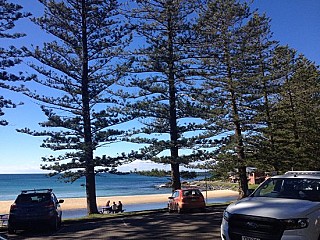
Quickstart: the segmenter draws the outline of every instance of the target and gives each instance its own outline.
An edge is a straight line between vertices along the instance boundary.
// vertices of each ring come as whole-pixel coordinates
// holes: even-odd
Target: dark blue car
[[[57,230],[61,224],[62,213],[60,205],[65,200],[58,200],[55,195],[52,191],[52,189],[36,189],[32,190],[23,190],[17,197],[15,201],[11,206],[9,215],[8,226],[8,232],[13,233],[19,229],[29,229],[41,225],[44,227],[48,227],[53,230]]]

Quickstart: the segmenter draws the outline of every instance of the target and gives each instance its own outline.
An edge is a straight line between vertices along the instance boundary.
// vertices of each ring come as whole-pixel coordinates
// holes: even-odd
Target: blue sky
[[[16,132],[15,129],[27,127],[32,129],[37,127],[37,123],[45,119],[39,107],[33,101],[18,94],[9,92],[0,88],[1,94],[17,102],[23,101],[24,105],[14,109],[5,110],[5,118],[11,123],[6,127],[0,127],[0,173],[44,173],[40,169],[41,157],[53,154],[50,150],[41,148],[40,149],[41,139],[22,134]],[[256,0],[253,6],[259,9],[260,12],[264,12],[272,19],[271,24],[271,29],[274,33],[274,39],[279,41],[283,45],[287,44],[292,48],[296,49],[299,53],[303,53],[307,58],[319,65],[320,63],[320,0]],[[24,42],[37,44],[46,36],[41,31],[37,30],[29,23],[21,22],[17,24],[18,29],[29,35],[20,41]],[[40,12],[39,6],[36,0],[14,0],[20,4],[25,4],[25,11]],[[130,147],[119,144],[101,149],[107,154],[117,154]],[[147,163],[136,162],[127,167],[121,169],[126,170],[137,168],[150,169],[148,168],[159,167],[151,163]],[[7,44],[0,39],[0,45]],[[169,165],[165,169],[170,170]]]

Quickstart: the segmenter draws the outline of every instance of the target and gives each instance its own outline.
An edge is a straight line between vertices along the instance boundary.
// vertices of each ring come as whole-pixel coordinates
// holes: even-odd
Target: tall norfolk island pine
[[[276,158],[279,163],[280,170],[284,171],[293,167],[300,170],[319,170],[319,163],[318,159],[320,142],[320,116],[320,99],[319,95],[320,89],[320,75],[318,67],[302,55],[297,55],[296,51],[287,47],[277,47],[273,60],[278,78],[282,83],[280,90],[277,95],[277,100],[272,110],[273,124],[272,132],[273,131],[276,154]]]
[[[141,128],[134,130],[130,141],[146,145],[141,151],[143,158],[171,165],[172,190],[181,188],[179,166],[199,158],[200,154],[196,150],[196,136],[202,126],[194,121],[199,115],[200,110],[196,108],[196,104],[190,95],[190,88],[194,83],[191,73],[192,67],[192,54],[190,47],[191,20],[196,8],[196,1],[176,0],[143,0],[136,1],[137,5],[128,17],[135,26],[136,33],[142,42],[133,54],[133,65],[131,79],[127,85],[131,90],[128,96],[133,97],[127,107],[142,124]],[[179,152],[184,149],[188,151]]]
[[[202,58],[202,74],[206,79],[201,92],[196,97],[212,110],[208,112],[207,122],[211,124],[211,128],[231,137],[217,149],[217,156],[215,160],[224,167],[231,162],[239,171],[240,197],[247,195],[247,185],[246,166],[255,166],[268,171],[286,171],[292,168],[299,169],[317,169],[318,165],[313,156],[317,156],[319,140],[317,132],[319,124],[319,72],[316,66],[301,56],[297,59],[291,51],[283,47],[276,47],[271,38],[269,19],[250,11],[249,6],[244,2],[236,0],[208,0],[207,10],[200,16],[198,27],[199,34],[202,44],[199,53]]]
[[[198,26],[199,36],[202,43],[199,53],[202,58],[202,74],[206,79],[202,87],[202,91],[198,95],[199,100],[210,109],[207,116],[207,121],[216,133],[230,136],[229,141],[225,141],[221,146],[217,146],[217,155],[215,160],[221,163],[222,161],[232,162],[234,168],[238,169],[239,181],[240,198],[246,196],[248,187],[246,169],[249,164],[247,150],[248,144],[247,139],[250,134],[257,135],[256,127],[265,123],[257,123],[255,119],[264,103],[262,84],[264,76],[263,60],[268,58],[262,55],[270,54],[272,42],[268,42],[268,36],[265,32],[269,31],[268,26],[268,19],[251,12],[248,5],[236,0],[210,0],[199,18]]]
[[[33,50],[25,48],[27,54],[37,60],[29,65],[37,72],[37,76],[32,80],[41,87],[36,91],[21,87],[20,91],[39,102],[43,111],[48,118],[46,122],[39,123],[41,127],[53,130],[35,131],[25,129],[19,131],[35,136],[48,137],[43,140],[42,147],[63,151],[60,156],[44,157],[42,161],[50,163],[42,165],[42,169],[51,170],[53,174],[60,174],[72,181],[85,175],[86,183],[87,208],[88,214],[97,213],[95,175],[98,171],[108,171],[110,167],[116,166],[121,161],[121,157],[94,157],[94,152],[100,145],[114,142],[123,132],[113,128],[114,126],[126,121],[125,117],[112,110],[117,103],[117,99],[113,98],[111,89],[122,76],[119,56],[130,40],[125,25],[119,20],[118,3],[114,0],[105,1],[95,0],[66,0],[62,1],[46,0],[39,0],[45,8],[44,16],[32,20],[47,32],[54,36],[55,40]],[[36,93],[43,90],[42,94]]]

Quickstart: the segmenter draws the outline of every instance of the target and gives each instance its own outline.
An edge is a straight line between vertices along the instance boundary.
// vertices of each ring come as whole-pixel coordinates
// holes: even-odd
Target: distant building
[[[248,167],[247,166],[246,171],[248,178],[248,183],[251,184],[259,184],[263,182],[263,181],[271,176],[276,175],[276,173],[274,173],[258,171],[257,168],[252,167]],[[236,173],[232,172],[229,173],[229,178],[230,182],[236,183],[239,179]]]

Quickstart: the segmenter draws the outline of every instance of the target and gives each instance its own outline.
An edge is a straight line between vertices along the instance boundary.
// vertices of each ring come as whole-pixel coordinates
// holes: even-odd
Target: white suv
[[[265,181],[248,197],[233,203],[227,207],[224,213],[221,228],[221,239],[226,240],[320,240],[320,171],[291,171],[279,176],[275,176],[270,178]]]

